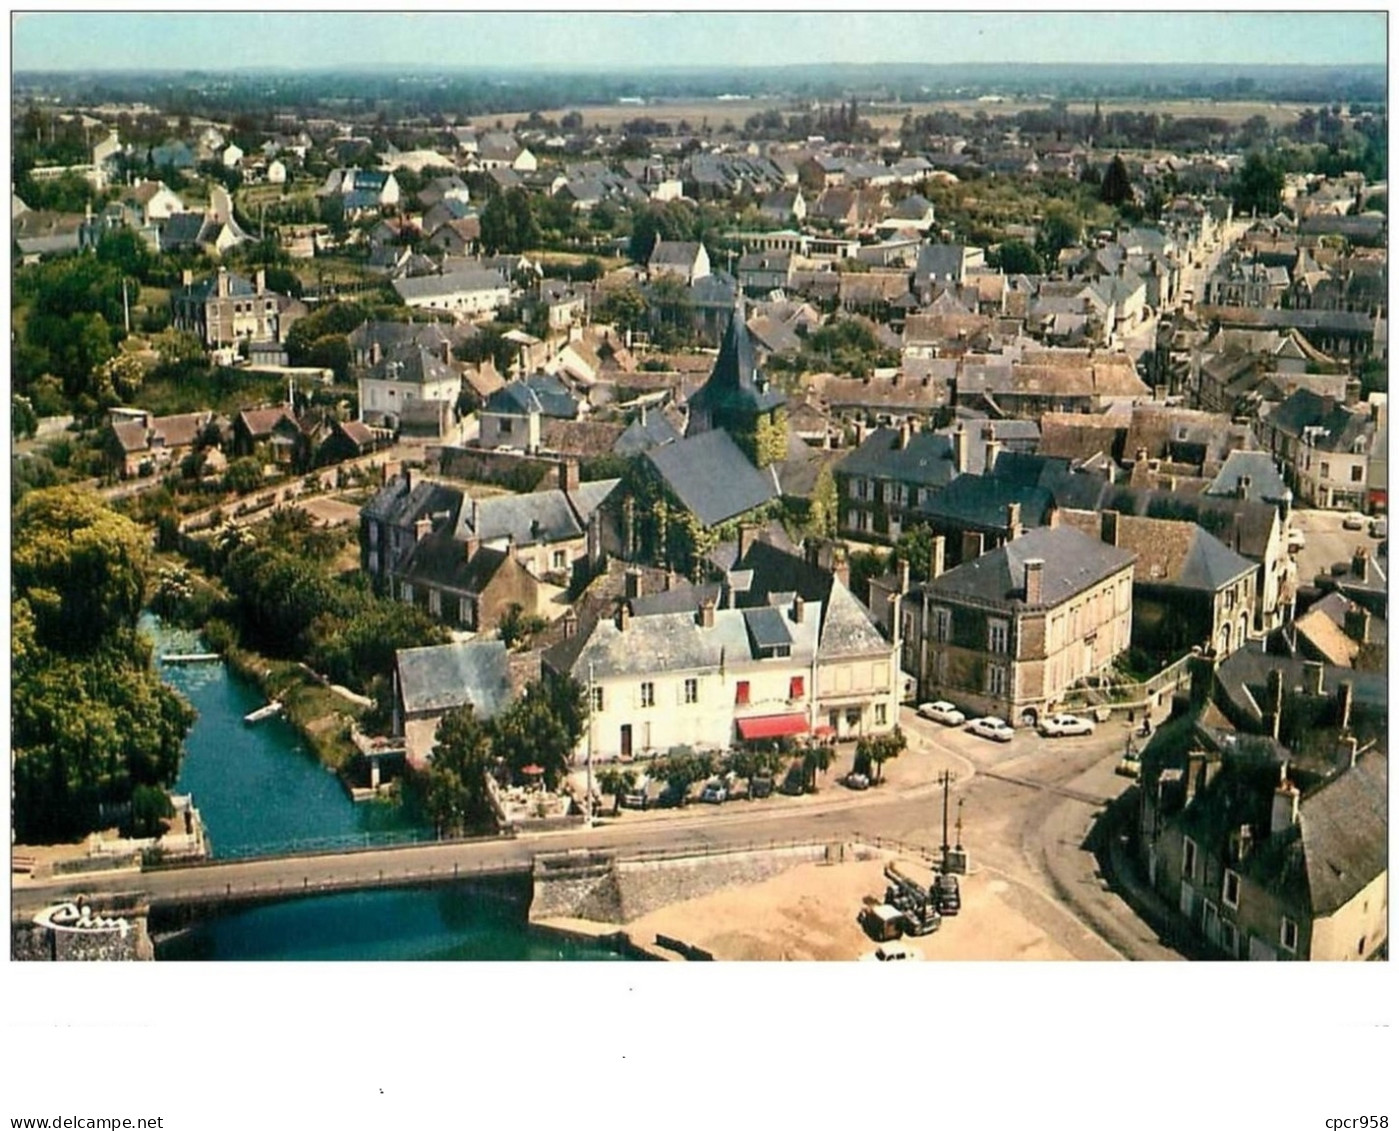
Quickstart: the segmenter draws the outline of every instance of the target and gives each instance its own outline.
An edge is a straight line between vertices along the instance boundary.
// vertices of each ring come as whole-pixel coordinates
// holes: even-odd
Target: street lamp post
[[[593,788],[592,767],[593,743],[594,665],[590,661],[588,672],[587,710],[588,714],[587,744],[585,757],[586,771],[586,821],[589,828],[593,825]]]

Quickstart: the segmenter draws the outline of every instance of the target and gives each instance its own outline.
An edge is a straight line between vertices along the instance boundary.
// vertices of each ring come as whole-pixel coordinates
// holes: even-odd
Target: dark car
[[[766,777],[756,777],[750,779],[748,793],[749,798],[760,799],[770,797],[774,790],[774,782],[772,778]]]
[[[960,896],[959,883],[957,877],[951,874],[942,874],[937,877],[935,889],[939,912],[944,916],[954,916],[960,911]]]

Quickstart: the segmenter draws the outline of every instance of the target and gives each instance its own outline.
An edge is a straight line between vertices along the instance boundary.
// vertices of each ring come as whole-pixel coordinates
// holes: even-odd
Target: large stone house
[[[1258,426],[1261,442],[1280,462],[1299,502],[1324,509],[1370,509],[1374,504],[1383,505],[1387,485],[1383,478],[1373,479],[1372,472],[1388,468],[1383,457],[1376,463],[1375,437],[1387,433],[1387,407],[1383,399],[1352,407],[1301,388],[1261,418]]]
[[[195,334],[206,347],[211,349],[243,343],[281,342],[288,327],[280,315],[282,297],[267,288],[264,270],[258,269],[251,280],[220,267],[216,275],[195,282],[191,271],[184,271],[182,285],[170,293],[174,328]]]
[[[989,552],[942,573],[942,542],[935,537],[930,580],[903,597],[901,632],[904,670],[916,677],[920,698],[949,698],[970,713],[998,715],[1014,724],[1034,724],[1077,680],[1103,672],[1130,643],[1134,554],[1062,526],[1033,529]]]

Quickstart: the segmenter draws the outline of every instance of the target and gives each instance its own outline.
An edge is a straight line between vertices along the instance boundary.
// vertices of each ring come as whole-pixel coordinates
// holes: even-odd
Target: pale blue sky
[[[767,12],[763,13],[407,13],[330,12],[266,13],[246,11],[227,14],[161,13],[42,13],[13,15],[12,64],[15,69],[314,67],[362,64],[404,64],[449,68],[462,66],[624,68],[664,65],[755,65],[852,62],[1086,62],[1383,64],[1386,60],[1385,12],[1317,13],[934,13]]]

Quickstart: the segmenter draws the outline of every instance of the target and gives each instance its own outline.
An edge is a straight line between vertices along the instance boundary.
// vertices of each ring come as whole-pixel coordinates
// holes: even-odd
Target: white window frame
[[[986,671],[986,692],[990,695],[1004,695],[1008,694],[1010,682],[1008,665],[996,664],[988,664]]]
[[[1186,880],[1195,881],[1199,856],[1198,845],[1190,836],[1183,836],[1182,874]]]
[[[698,679],[694,677],[689,677],[684,680],[683,689],[684,702],[687,704],[694,704],[698,703]]]
[[[643,681],[640,685],[640,705],[644,708],[650,708],[655,706],[655,684],[651,681]]]
[[[874,704],[874,724],[877,726],[882,726],[887,724],[887,704],[881,702]]]
[[[591,696],[591,708],[594,713],[602,713],[605,708],[604,688],[600,686],[593,686]]]
[[[952,614],[950,608],[943,606],[931,606],[929,611],[930,621],[930,639],[937,643],[947,643],[950,637]]]
[[[1279,948],[1295,955],[1299,939],[1299,928],[1296,922],[1286,916],[1281,916],[1279,927]],[[1289,943],[1289,932],[1292,937]]]
[[[1009,622],[1001,619],[987,619],[987,650],[994,654],[1007,654],[1009,650]]]
[[[1221,898],[1224,905],[1232,909],[1237,910],[1239,906],[1239,899],[1241,892],[1241,878],[1237,872],[1226,868],[1223,875],[1221,886]],[[1233,896],[1232,901],[1230,897],[1231,880],[1232,878]]]

